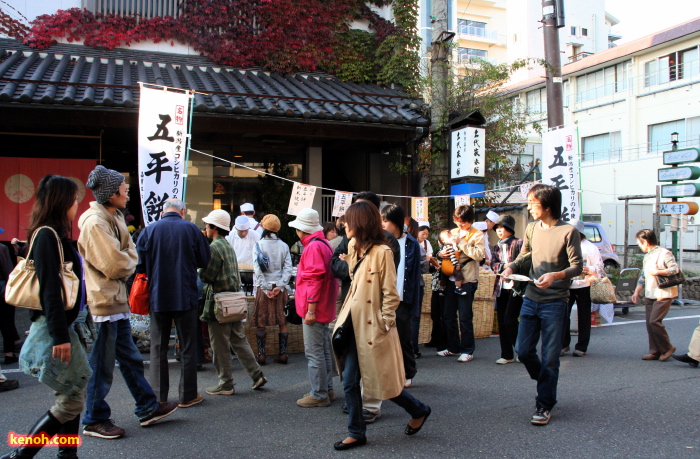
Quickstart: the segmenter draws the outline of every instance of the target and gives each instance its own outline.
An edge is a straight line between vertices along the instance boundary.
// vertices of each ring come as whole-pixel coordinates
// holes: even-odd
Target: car
[[[620,268],[620,261],[618,256],[615,252],[614,245],[610,241],[602,225],[594,222],[584,222],[584,233],[587,239],[599,248],[604,265],[605,271],[608,272],[610,268]]]

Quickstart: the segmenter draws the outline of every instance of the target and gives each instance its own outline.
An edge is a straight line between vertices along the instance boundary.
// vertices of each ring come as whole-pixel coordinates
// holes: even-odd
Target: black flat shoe
[[[422,424],[416,428],[414,428],[409,425],[406,426],[405,433],[407,435],[413,435],[419,432],[427,420],[430,415],[432,411],[430,407],[428,407],[428,411],[425,415]]]
[[[366,445],[367,441],[366,437],[362,438],[357,440],[351,443],[343,443],[343,440],[339,441],[334,444],[334,449],[339,451],[351,449],[357,447]]]
[[[671,357],[676,360],[684,363],[688,363],[690,366],[694,367],[698,367],[698,366],[700,362],[697,361],[686,354],[672,354]]]
[[[7,356],[7,354],[4,358],[4,363],[6,364],[10,364],[18,362],[18,357],[14,355],[10,356]]]

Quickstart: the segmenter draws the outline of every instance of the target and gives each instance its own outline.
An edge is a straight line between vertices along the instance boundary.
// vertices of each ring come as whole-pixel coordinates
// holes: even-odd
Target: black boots
[[[60,429],[58,433],[62,434],[66,434],[75,435],[76,439],[79,434],[80,424],[80,417],[78,414],[74,419],[63,424]],[[77,446],[73,446],[69,447],[68,446],[64,447],[59,447],[57,457],[59,459],[78,459],[77,450],[78,450]]]
[[[42,432],[49,438],[53,437],[61,429],[62,425],[49,411],[38,420],[27,435],[30,436],[40,436]],[[0,459],[15,459],[33,458],[41,450],[41,446],[31,447],[23,446],[10,453],[3,455]]]
[[[288,333],[279,333],[279,354],[274,360],[275,363],[286,364],[288,363],[287,347],[288,339]]]
[[[258,330],[256,333],[256,337],[258,349],[258,355],[257,360],[260,365],[265,365],[266,361],[265,349],[266,335],[265,330]]]

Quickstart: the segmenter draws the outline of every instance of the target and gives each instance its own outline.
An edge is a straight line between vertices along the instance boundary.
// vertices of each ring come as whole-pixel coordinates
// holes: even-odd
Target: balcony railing
[[[483,38],[496,41],[498,38],[498,32],[495,30],[464,25],[458,25],[458,32],[460,35],[464,35]]]
[[[664,151],[668,151],[672,149],[671,142],[648,142],[636,145],[631,145],[619,148],[586,152],[581,152],[581,165],[586,166],[606,163],[628,161],[660,157]],[[694,135],[694,137],[679,141],[678,146],[679,149],[683,148],[700,147],[700,137]]]
[[[476,56],[466,55],[458,55],[457,64],[465,66],[470,65],[479,65],[483,62],[486,62],[492,65],[498,65],[498,60],[494,58]]]
[[[178,17],[180,13],[179,5],[183,0],[82,0],[82,7],[96,13],[122,15],[138,15],[143,18],[147,18],[167,16]]]

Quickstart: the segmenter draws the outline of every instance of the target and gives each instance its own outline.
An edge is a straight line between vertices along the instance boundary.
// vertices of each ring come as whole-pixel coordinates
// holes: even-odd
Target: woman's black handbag
[[[262,252],[258,243],[256,243],[257,251],[257,256],[256,260],[260,269],[262,272],[266,272],[269,270],[269,266],[270,260],[269,256]]]
[[[303,319],[297,314],[296,309],[294,296],[287,301],[284,307],[284,314],[287,322],[296,325],[300,325],[303,323]]]
[[[333,350],[336,356],[343,356],[352,339],[354,339],[354,333],[351,316],[348,315],[344,323],[335,329],[331,341]]]
[[[673,275],[669,276],[656,276],[657,281],[659,288],[664,289],[683,284],[685,282],[685,278],[682,272],[679,272]]]

